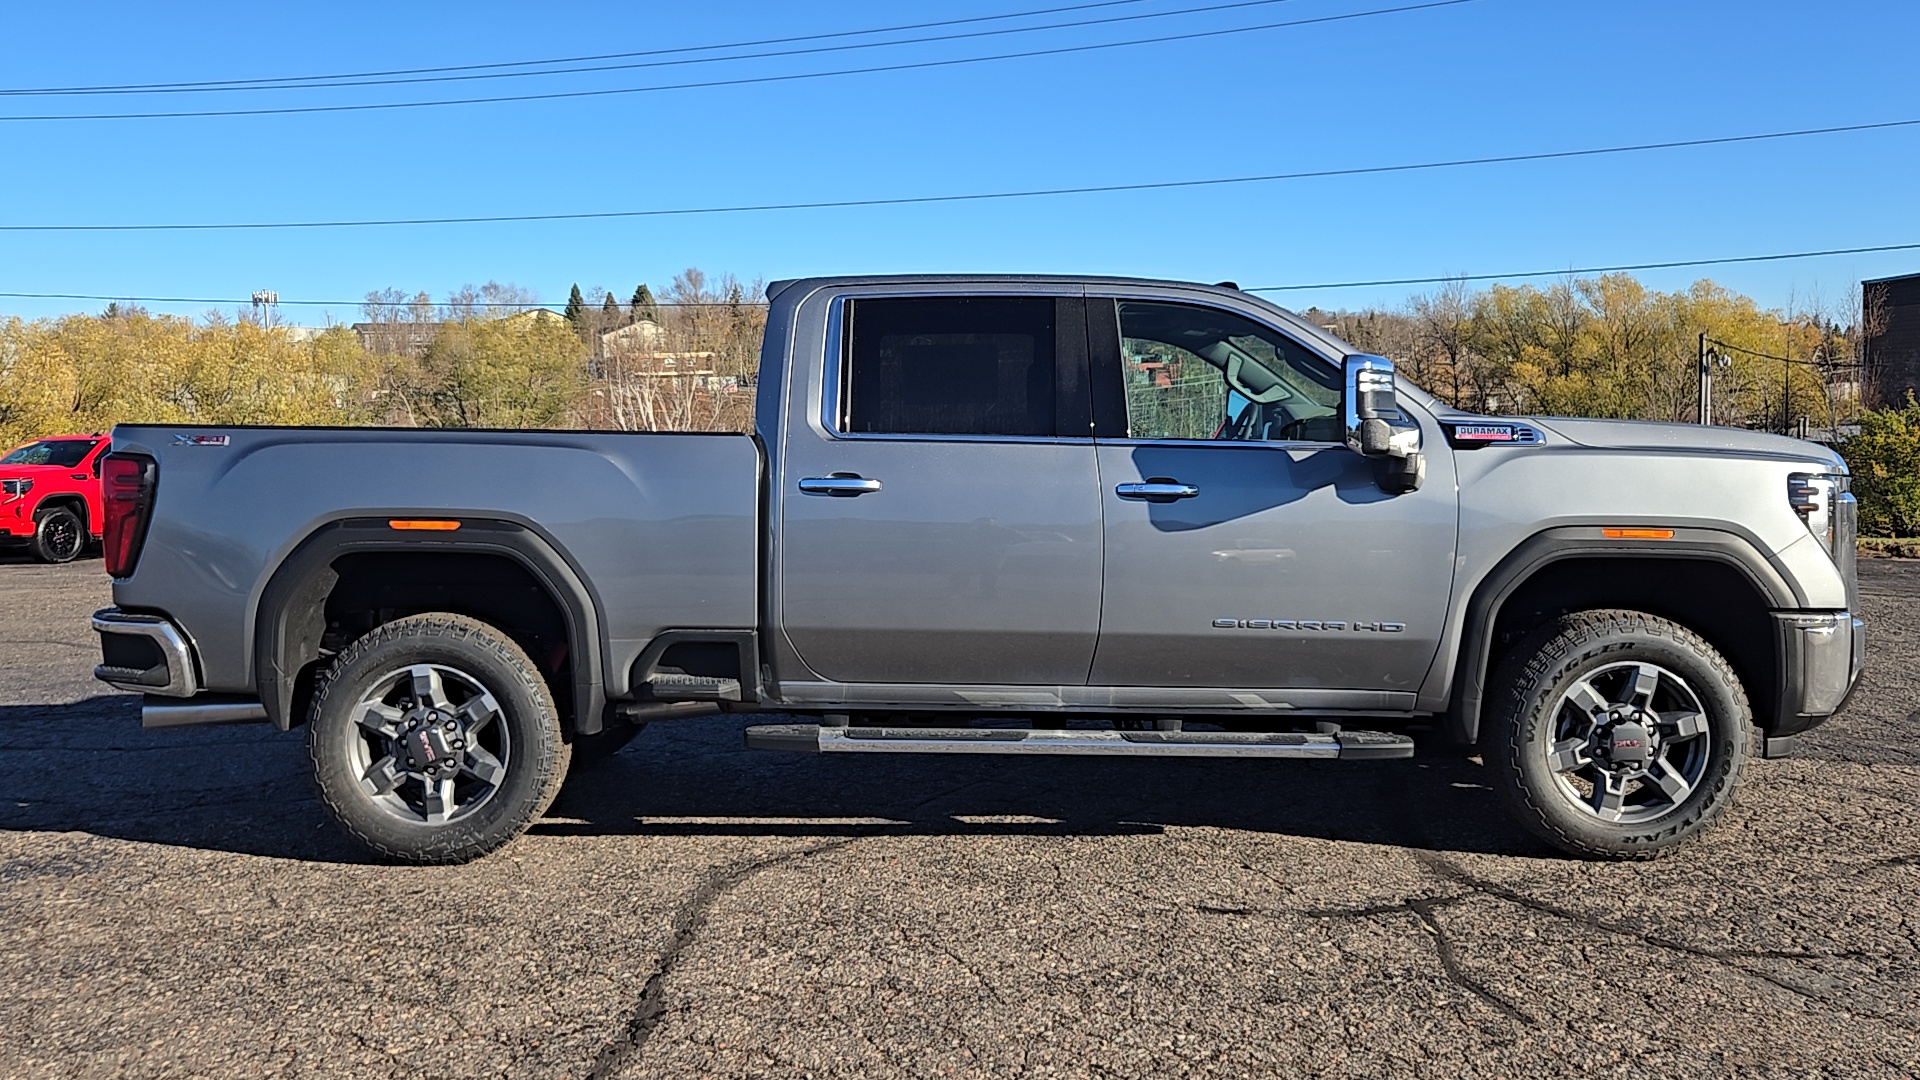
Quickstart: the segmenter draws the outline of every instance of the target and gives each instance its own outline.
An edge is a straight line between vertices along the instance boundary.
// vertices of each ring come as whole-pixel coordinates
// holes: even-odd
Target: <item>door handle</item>
[[[1199,488],[1193,485],[1158,478],[1144,482],[1119,484],[1114,491],[1121,498],[1165,501],[1195,497],[1199,494]]]
[[[879,480],[852,476],[835,475],[826,477],[810,477],[799,480],[798,487],[803,493],[843,497],[850,497],[882,490],[882,485]]]

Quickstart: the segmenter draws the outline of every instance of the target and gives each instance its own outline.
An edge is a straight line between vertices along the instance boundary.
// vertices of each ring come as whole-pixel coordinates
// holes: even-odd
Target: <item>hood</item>
[[[1728,427],[1644,421],[1547,417],[1529,421],[1574,443],[1591,448],[1654,451],[1669,450],[1681,452],[1763,457],[1816,463],[1843,472],[1847,470],[1843,459],[1829,447],[1789,437]]]

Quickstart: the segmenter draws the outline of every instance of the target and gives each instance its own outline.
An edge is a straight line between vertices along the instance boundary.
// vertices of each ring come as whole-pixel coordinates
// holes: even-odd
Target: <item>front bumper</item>
[[[1774,718],[1766,733],[1770,736],[1787,736],[1811,729],[1840,709],[1853,690],[1864,667],[1866,637],[1863,620],[1846,611],[1832,612],[1775,612],[1774,618],[1778,680]]]

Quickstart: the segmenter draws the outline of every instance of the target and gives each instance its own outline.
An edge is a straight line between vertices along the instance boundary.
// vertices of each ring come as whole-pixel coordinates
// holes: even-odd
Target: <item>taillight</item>
[[[145,537],[150,517],[157,478],[157,464],[153,459],[139,455],[114,453],[106,457],[102,473],[104,510],[104,523],[102,543],[105,566],[111,577],[122,578],[129,576],[136,565]]]

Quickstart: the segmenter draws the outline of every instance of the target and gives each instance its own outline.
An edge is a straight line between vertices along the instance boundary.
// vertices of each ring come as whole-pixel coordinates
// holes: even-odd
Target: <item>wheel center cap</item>
[[[1648,725],[1635,718],[1610,725],[1604,737],[1602,745],[1609,759],[1616,764],[1644,765],[1650,758],[1651,733]]]
[[[465,738],[461,725],[450,716],[437,710],[429,710],[418,717],[400,734],[399,747],[411,771],[432,774],[448,773],[456,770],[464,756]]]

